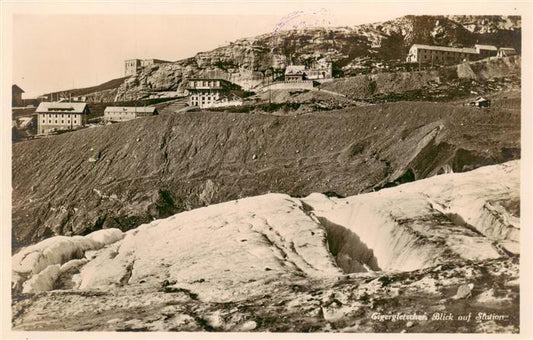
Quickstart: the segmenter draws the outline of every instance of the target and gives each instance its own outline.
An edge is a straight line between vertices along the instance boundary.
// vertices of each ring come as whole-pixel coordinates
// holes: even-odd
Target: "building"
[[[20,107],[24,106],[24,104],[22,98],[22,93],[24,93],[24,90],[19,87],[19,86],[15,84],[13,85],[12,86],[12,107]]]
[[[70,99],[70,101],[79,102],[84,102],[88,100],[87,96],[81,95],[79,96],[72,96]]]
[[[242,89],[237,85],[224,79],[214,78],[195,78],[193,79],[189,79],[187,89],[189,93],[189,98],[188,102],[189,106],[196,106],[202,108],[242,105]]]
[[[479,55],[479,59],[482,59],[490,57],[497,56],[497,52],[498,50],[495,46],[491,45],[483,45],[477,44],[474,46]]]
[[[154,107],[121,107],[107,106],[104,111],[104,121],[126,121],[138,118],[156,115],[158,115],[158,110]]]
[[[505,57],[512,56],[517,54],[516,50],[514,48],[502,47],[503,48],[499,48],[497,54],[498,57]]]
[[[486,99],[482,97],[477,97],[475,101],[470,102],[470,106],[479,107],[477,108],[490,107],[491,105],[491,101]]]
[[[263,90],[282,89],[288,90],[291,89],[303,90],[307,89],[309,90],[313,88],[313,80],[308,78],[308,71],[310,70],[303,65],[288,65],[285,69],[284,77],[284,81],[280,82],[275,82],[264,87]]]
[[[41,102],[37,108],[36,113],[38,115],[37,120],[37,134],[45,134],[56,131],[63,130],[73,130],[85,126],[87,120],[87,116],[90,112],[87,103],[57,102]]]
[[[450,47],[415,44],[410,48],[406,61],[412,63],[424,63],[431,64],[448,65],[477,60],[492,57],[505,57],[517,54],[514,48],[499,48],[499,49],[492,45],[485,45],[477,44],[472,48],[460,48]]]
[[[136,75],[138,71],[142,68],[153,65],[158,64],[169,63],[169,61],[167,61],[156,59],[131,59],[129,60],[125,60],[125,76],[127,76]]]
[[[141,67],[145,67],[157,64],[161,64],[168,63],[170,62],[168,61],[157,59],[144,59],[140,61]]]
[[[288,65],[285,70],[285,82],[299,82],[307,79],[307,75],[306,70],[304,65]]]
[[[129,76],[134,75],[138,72],[137,71],[141,66],[140,67],[141,64],[139,59],[131,59],[125,61],[125,76]]]
[[[329,79],[333,77],[332,70],[332,63],[324,59],[319,60],[314,62],[310,67],[305,70],[306,75],[308,79],[312,80]]]
[[[475,48],[459,48],[427,45],[417,44],[413,44],[409,51],[406,61],[410,63],[425,63],[449,65],[479,59],[479,51]]]
[[[306,80],[313,80],[328,79],[332,78],[332,63],[322,59],[323,60],[314,61],[309,68],[304,65],[288,65],[285,69],[285,82],[298,82]]]

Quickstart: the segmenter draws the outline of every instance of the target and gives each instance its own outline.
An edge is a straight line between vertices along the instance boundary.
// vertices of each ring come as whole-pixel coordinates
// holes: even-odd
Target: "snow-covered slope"
[[[518,252],[519,232],[519,160],[483,168],[467,173],[442,175],[369,194],[335,200],[317,193],[300,200],[283,194],[268,194],[210,206],[182,213],[144,225],[124,233],[117,229],[108,229],[84,236],[51,238],[23,249],[13,257],[13,279],[15,292],[31,293],[50,290],[69,291],[73,294],[107,294],[112,290],[128,301],[122,308],[159,308],[165,293],[180,293],[195,301],[224,304],[268,298],[294,288],[303,282],[333,282],[346,278],[346,273],[360,272],[354,276],[396,275],[404,271],[421,270],[441,264],[500,259],[506,263]],[[44,317],[33,306],[20,312],[29,320],[40,320]],[[432,279],[427,278],[417,284],[433,293],[439,292]],[[59,313],[82,308],[63,301],[64,305]]]
[[[519,233],[520,229],[519,216],[520,183],[519,160],[500,165],[482,168],[468,173],[442,175],[402,185],[398,187],[342,199],[330,198],[320,194],[313,194],[302,200],[313,209],[313,214],[320,218],[330,234],[330,243],[336,243],[340,253],[337,258],[353,257],[352,241],[345,237],[334,239],[333,233],[337,234],[340,227],[356,235],[369,248],[373,250],[379,268],[386,270],[412,270],[432,265],[438,262],[460,257],[465,259],[478,260],[500,257],[507,252],[519,254]]]
[[[341,274],[327,250],[325,231],[304,213],[298,200],[279,194],[269,194],[220,204],[183,213],[139,227],[127,233],[122,241],[100,253],[80,270],[80,290],[143,281],[152,285],[158,285],[165,280],[178,282],[181,288],[193,289],[208,299],[217,300],[237,299],[251,294],[266,281],[274,278],[288,280],[301,276],[320,277]]]
[[[290,280],[295,277],[321,277],[341,274],[327,248],[325,230],[304,212],[300,201],[281,194],[269,194],[211,206],[175,215],[166,219],[154,221],[122,234],[118,229],[100,231],[105,232],[121,233],[113,239],[121,240],[97,252],[86,254],[86,250],[99,249],[92,242],[94,233],[84,237],[54,237],[24,249],[13,257],[14,276],[19,282],[30,273],[37,274],[48,266],[61,265],[85,256],[90,260],[73,279],[79,289],[103,288],[111,286],[143,281],[152,285],[158,285],[165,280],[179,282],[180,286],[201,291],[213,299],[225,299],[243,296],[241,291],[231,291],[228,287],[237,288],[251,285],[250,291],[255,289],[265,281],[275,278]],[[36,291],[43,290],[34,285]]]

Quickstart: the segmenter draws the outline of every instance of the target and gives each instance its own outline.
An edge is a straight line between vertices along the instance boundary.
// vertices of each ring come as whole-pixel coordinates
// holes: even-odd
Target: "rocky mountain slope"
[[[476,43],[515,47],[520,52],[521,28],[521,17],[485,16],[448,17],[444,16],[406,16],[388,22],[338,28],[318,28],[301,26],[295,17],[296,29],[287,22],[270,33],[252,38],[242,39],[208,52],[201,52],[192,58],[169,64],[158,65],[144,70],[137,76],[129,79],[119,88],[117,98],[124,99],[135,99],[151,91],[176,90],[184,91],[186,78],[210,71],[218,71],[226,74],[228,78],[237,81],[244,76],[256,84],[264,79],[267,70],[280,71],[288,64],[307,64],[318,58],[326,58],[332,61],[336,72],[348,71],[372,60],[374,64],[381,62],[386,63],[392,60],[404,61],[411,44],[418,43],[447,46],[472,46]]]
[[[98,85],[84,88],[71,89],[63,91],[54,92],[43,94],[50,100],[59,100],[59,98],[69,98],[77,96],[85,96],[87,102],[96,102],[109,101],[110,98],[115,98],[117,95],[117,91],[120,86],[130,77],[123,77],[110,80]]]
[[[321,89],[329,90],[343,94],[354,100],[379,101],[391,101],[401,99],[410,100],[446,101],[451,99],[468,97],[473,94],[482,95],[490,95],[499,92],[507,88],[520,88],[521,70],[521,58],[517,56],[459,64],[433,70],[414,70],[410,72],[385,72],[341,78],[321,85]]]
[[[17,330],[258,331],[429,332],[518,332],[519,318],[518,264],[520,219],[520,161],[514,161],[461,174],[447,174],[372,193],[339,199],[316,194],[300,199],[281,194],[270,194],[227,202],[182,213],[146,224],[124,233],[117,229],[100,230],[85,236],[57,236],[23,249],[13,257],[13,326]],[[452,315],[453,319],[442,323],[443,315]],[[458,318],[469,314],[473,317],[467,321]]]
[[[205,205],[271,192],[282,192],[294,196],[304,196],[314,192],[329,192],[333,195],[348,196],[448,172],[462,172],[485,165],[499,163],[520,157],[520,111],[502,108],[478,109],[446,104],[398,102],[293,116],[282,116],[221,112],[188,112],[183,114],[155,116],[122,123],[88,129],[43,139],[21,142],[13,145],[12,178],[13,245],[15,249],[54,235],[79,235],[103,228],[118,228],[126,230],[158,218]]]
[[[151,66],[144,69],[137,75],[113,83],[113,89],[97,90],[90,94],[91,100],[105,102],[114,101],[137,100],[157,91],[184,91],[187,78],[205,75],[212,72],[242,84],[246,83],[253,86],[261,83],[270,74],[280,74],[287,64],[307,64],[316,59],[325,58],[333,62],[334,73],[358,73],[357,68],[403,62],[411,45],[417,43],[450,46],[471,46],[477,43],[516,48],[521,51],[521,18],[516,16],[406,16],[382,23],[366,24],[350,27],[324,28],[312,27],[296,15],[289,18],[283,18],[271,32],[255,37],[240,39],[229,44],[210,51],[200,52],[193,57],[171,63]]]

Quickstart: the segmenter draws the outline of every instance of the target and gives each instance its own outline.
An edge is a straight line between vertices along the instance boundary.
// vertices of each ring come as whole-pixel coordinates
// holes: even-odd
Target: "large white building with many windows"
[[[87,117],[90,112],[87,103],[60,102],[41,102],[36,110],[37,118],[37,134],[45,134],[56,131],[63,130],[73,130],[85,126],[87,121]]]
[[[474,47],[464,48],[442,46],[438,46],[419,44],[413,44],[408,53],[406,61],[412,63],[420,63],[442,65],[449,65],[478,60],[490,57],[502,57],[516,54],[515,48],[505,48],[507,47],[498,48],[492,45],[488,45],[476,44]]]
[[[474,48],[460,48],[440,46],[435,46],[419,44],[414,44],[410,49],[406,61],[414,63],[443,64],[455,64],[478,59],[479,55],[478,51]]]
[[[188,102],[189,106],[196,106],[200,108],[218,107],[227,106],[237,106],[243,104],[240,87],[233,83],[224,79],[210,78],[196,78],[194,79],[189,79],[187,89],[189,93],[189,98]]]

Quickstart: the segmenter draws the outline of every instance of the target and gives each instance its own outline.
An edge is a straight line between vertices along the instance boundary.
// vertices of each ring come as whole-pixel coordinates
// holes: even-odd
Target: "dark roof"
[[[12,91],[23,93],[25,93],[25,91],[17,85],[15,84],[13,84],[12,87]]]
[[[53,113],[57,112],[60,113],[84,113],[86,108],[87,108],[87,104],[78,102],[79,103],[69,102],[41,102],[37,108],[36,113],[48,113],[52,112]]]

